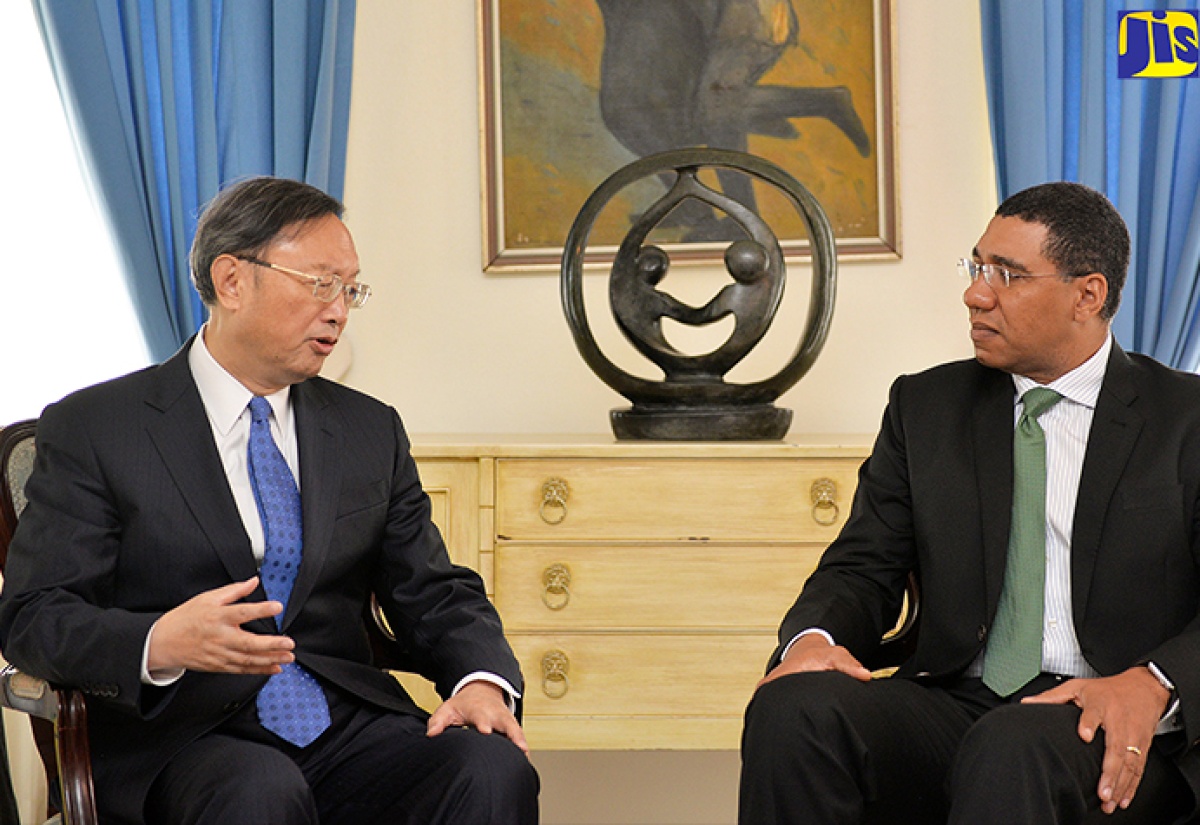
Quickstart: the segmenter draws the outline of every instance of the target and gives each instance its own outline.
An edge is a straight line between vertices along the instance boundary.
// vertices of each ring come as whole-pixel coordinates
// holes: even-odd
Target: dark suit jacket
[[[921,586],[920,634],[914,655],[900,667],[897,676],[933,680],[960,675],[982,650],[995,615],[1003,581],[1011,513],[1014,386],[1010,375],[968,360],[896,380],[872,454],[862,468],[850,517],[781,625],[781,646],[771,661],[777,664],[783,645],[805,628],[822,627],[859,658],[869,655],[896,617],[907,572],[916,570]],[[1101,675],[1112,675],[1147,659],[1156,662],[1177,685],[1189,744],[1200,741],[1200,377],[1171,370],[1146,357],[1126,354],[1114,343],[1088,441],[1075,512],[1071,552],[1073,616],[1083,655]],[[1200,770],[1188,769],[1189,782],[1200,784]]]
[[[51,681],[81,687],[89,696],[89,726],[99,808],[112,820],[139,821],[144,795],[157,770],[178,748],[217,725],[253,698],[267,677],[188,672],[168,689],[143,685],[138,679],[147,631],[163,613],[199,593],[256,575],[256,562],[219,458],[205,411],[188,365],[185,348],[165,364],[76,393],[46,410],[39,422],[37,462],[27,488],[29,501],[12,544],[0,609],[0,648],[14,665]],[[451,565],[409,452],[409,443],[395,410],[362,394],[321,379],[311,379],[292,389],[300,459],[304,533],[303,558],[281,631],[295,639],[297,660],[326,683],[375,706],[409,714],[423,714],[394,679],[372,665],[363,612],[371,594],[376,594],[414,669],[432,679],[443,696],[473,670],[493,671],[521,690],[521,675],[477,574]],[[278,632],[270,620],[247,625],[258,633]]]

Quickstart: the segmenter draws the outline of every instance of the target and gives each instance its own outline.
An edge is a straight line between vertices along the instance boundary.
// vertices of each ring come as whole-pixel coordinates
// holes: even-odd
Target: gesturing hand
[[[242,625],[256,619],[274,617],[282,611],[279,601],[240,602],[256,590],[259,578],[253,578],[201,593],[163,615],[155,625],[151,637],[147,665],[151,672],[184,669],[199,671],[251,674],[272,674],[280,672],[281,665],[294,660],[294,642],[286,636],[257,634],[243,629]]]
[[[468,725],[485,734],[502,733],[528,755],[529,749],[522,728],[508,707],[503,690],[496,685],[486,681],[472,681],[460,689],[458,693],[443,703],[432,715],[427,725],[427,736],[438,736],[448,727]]]
[[[811,633],[802,636],[793,643],[782,662],[773,669],[756,685],[756,689],[766,683],[785,675],[802,672],[827,671],[836,671],[841,672],[861,681],[869,681],[872,673],[858,661],[845,647],[832,645],[819,633]]]
[[[1069,680],[1041,694],[1023,699],[1025,703],[1074,704],[1082,709],[1078,729],[1079,737],[1086,742],[1092,742],[1099,727],[1105,729],[1105,751],[1097,792],[1106,813],[1113,813],[1118,807],[1127,808],[1131,803],[1142,777],[1155,730],[1170,698],[1169,693],[1144,666],[1137,666],[1111,677]]]

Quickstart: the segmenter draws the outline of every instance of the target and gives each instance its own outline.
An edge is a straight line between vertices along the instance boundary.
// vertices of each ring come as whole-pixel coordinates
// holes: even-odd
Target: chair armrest
[[[21,672],[11,665],[6,665],[0,673],[0,705],[54,723],[58,717],[58,697],[47,681]]]
[[[882,639],[879,647],[868,661],[863,662],[867,668],[875,672],[884,672],[888,675],[915,652],[919,632],[920,604],[920,589],[919,582],[915,574],[909,573],[905,594],[905,604],[900,623]]]
[[[87,732],[87,708],[82,692],[72,689],[57,689],[42,679],[25,674],[9,664],[0,671],[0,705],[30,715],[39,750],[47,767],[47,779],[52,783],[57,776],[65,825],[98,825],[90,758],[90,749]],[[45,734],[47,726],[52,726],[52,742],[47,743]]]

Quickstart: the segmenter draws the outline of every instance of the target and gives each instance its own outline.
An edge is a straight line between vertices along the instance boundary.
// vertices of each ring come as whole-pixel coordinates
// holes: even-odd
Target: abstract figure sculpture
[[[604,382],[633,403],[632,408],[611,411],[611,423],[619,439],[696,440],[763,440],[783,438],[791,423],[792,411],[775,407],[773,402],[809,370],[824,344],[832,318],[836,289],[836,257],[832,227],[816,199],[788,173],[763,159],[737,151],[697,148],[660,153],[631,163],[603,182],[584,204],[567,237],[561,272],[561,295],[568,323],[585,362]],[[771,378],[748,384],[729,383],[723,378],[766,334],[783,297],[786,269],[779,242],[765,221],[742,203],[700,182],[699,172],[704,167],[751,176],[780,189],[803,218],[809,235],[813,264],[812,288],[805,332],[791,360]],[[637,219],[618,249],[610,272],[609,297],[616,325],[635,348],[664,372],[664,380],[656,381],[626,374],[602,353],[591,332],[583,302],[583,264],[588,238],[597,216],[615,195],[642,178],[675,175],[668,191]],[[702,307],[692,307],[658,288],[670,265],[668,253],[645,239],[676,208],[694,200],[726,214],[747,236],[728,245],[724,262],[732,280]],[[714,351],[694,356],[681,352],[667,341],[661,328],[664,317],[692,327],[706,325],[729,315],[735,319],[732,335]]]

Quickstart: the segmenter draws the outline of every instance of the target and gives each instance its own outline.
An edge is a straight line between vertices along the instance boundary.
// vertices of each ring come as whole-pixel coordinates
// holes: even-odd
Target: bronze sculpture
[[[661,153],[633,162],[602,183],[586,201],[568,235],[562,263],[561,294],[567,320],[583,359],[604,382],[634,403],[629,409],[611,411],[611,421],[617,438],[672,440],[768,440],[785,436],[793,414],[772,404],[809,370],[823,346],[832,320],[836,289],[836,256],[832,227],[816,199],[788,173],[761,158],[731,150],[696,148]],[[772,377],[748,384],[729,383],[723,377],[764,337],[783,296],[787,268],[776,236],[752,209],[699,181],[699,170],[706,167],[750,175],[781,190],[805,221],[812,250],[813,274],[810,304],[804,334],[791,360]],[[665,373],[662,382],[641,378],[621,370],[602,353],[591,332],[583,302],[582,273],[588,237],[599,212],[621,190],[644,177],[675,174],[671,188],[636,220],[616,252],[609,281],[610,304],[619,329],[635,348]],[[732,281],[702,307],[691,307],[657,288],[671,264],[667,252],[645,240],[676,207],[696,200],[724,213],[746,235],[727,246],[724,260]],[[663,318],[698,327],[732,314],[735,330],[715,351],[695,356],[679,352],[662,335]]]

